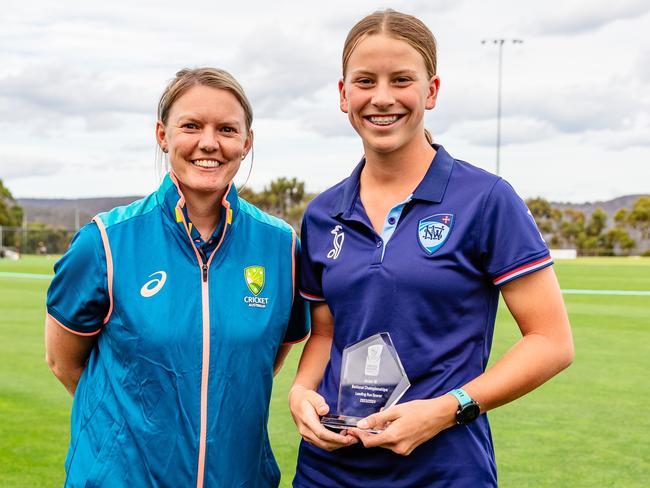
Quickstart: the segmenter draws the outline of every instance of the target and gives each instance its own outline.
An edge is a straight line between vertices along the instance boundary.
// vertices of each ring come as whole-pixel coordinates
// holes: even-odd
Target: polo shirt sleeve
[[[500,286],[522,276],[551,265],[552,261],[548,248],[539,231],[532,215],[524,202],[504,179],[499,179],[495,184],[486,201],[480,228],[479,239],[480,251],[485,270],[494,284]]]
[[[322,281],[323,265],[315,260],[311,254],[314,247],[313,243],[310,243],[310,236],[312,224],[309,217],[309,206],[303,218],[301,229],[301,237],[303,244],[301,256],[301,267],[299,277],[299,288],[300,294],[305,300],[320,302],[325,301],[322,286]]]
[[[99,230],[96,223],[92,222],[81,228],[74,237],[68,250],[60,260],[54,265],[55,275],[48,289],[46,305],[48,314],[60,325],[72,332],[81,335],[94,335],[100,331],[109,309],[109,297],[105,254]]]
[[[303,299],[298,292],[297,279],[296,280],[296,286],[294,292],[294,299],[290,316],[288,327],[283,340],[283,345],[293,344],[301,342],[309,336],[311,322],[309,310],[309,303]],[[301,246],[300,241],[296,236],[296,242],[294,258],[294,263],[296,263],[295,275],[296,279],[300,276],[300,272],[301,264],[300,260],[301,254]]]

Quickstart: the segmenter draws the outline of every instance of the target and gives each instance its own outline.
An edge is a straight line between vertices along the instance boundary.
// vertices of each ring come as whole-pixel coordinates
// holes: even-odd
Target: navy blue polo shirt
[[[302,296],[312,301],[326,301],[334,316],[334,335],[330,358],[318,391],[335,412],[343,348],[379,332],[389,331],[412,385],[399,402],[438,397],[484,373],[491,348],[500,285],[552,264],[549,252],[525,203],[505,180],[450,156],[441,145],[433,145],[437,151],[429,170],[411,196],[389,211],[381,236],[373,229],[359,197],[359,178],[365,161],[361,161],[350,177],[315,198],[306,210],[302,227],[302,260],[300,287]],[[496,467],[487,415],[481,415],[474,423],[445,430],[404,457],[382,448],[366,449],[358,444],[329,453],[305,442],[301,443],[294,487],[334,486],[475,487],[496,486]]]

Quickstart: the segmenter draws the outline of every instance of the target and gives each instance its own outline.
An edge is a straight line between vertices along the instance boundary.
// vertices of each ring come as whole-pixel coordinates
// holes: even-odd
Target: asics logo
[[[149,281],[145,283],[142,287],[140,291],[141,295],[146,298],[152,297],[160,291],[164,285],[166,281],[167,275],[164,271],[158,271],[150,275],[149,278],[154,278]]]

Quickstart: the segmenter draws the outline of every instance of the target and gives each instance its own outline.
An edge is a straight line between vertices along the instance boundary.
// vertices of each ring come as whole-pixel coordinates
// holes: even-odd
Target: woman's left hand
[[[452,395],[445,395],[429,400],[416,400],[396,405],[384,411],[369,416],[359,422],[357,428],[349,429],[349,433],[359,438],[365,447],[382,447],[404,456],[409,455],[416,447],[430,439],[446,428],[455,425],[455,415],[458,408],[458,402]],[[366,429],[385,428],[383,432],[375,434],[366,431]]]

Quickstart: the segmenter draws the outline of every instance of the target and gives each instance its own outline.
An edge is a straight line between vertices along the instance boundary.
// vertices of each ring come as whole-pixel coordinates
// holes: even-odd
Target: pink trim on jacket
[[[75,330],[71,329],[63,324],[50,314],[48,312],[46,315],[48,319],[49,319],[62,328],[76,335],[81,336],[93,336],[98,334],[101,332],[101,328],[94,332],[86,333],[79,332]]]
[[[296,240],[297,238],[295,230],[292,227],[292,247],[291,251],[292,261],[292,304],[293,304],[295,297],[296,273],[296,258],[295,260]]]
[[[99,216],[95,216],[93,220],[96,224],[100,232],[105,251],[106,259],[107,278],[109,299],[109,309],[107,314],[103,321],[104,326],[108,322],[113,310],[113,266],[112,253],[105,226]]]

